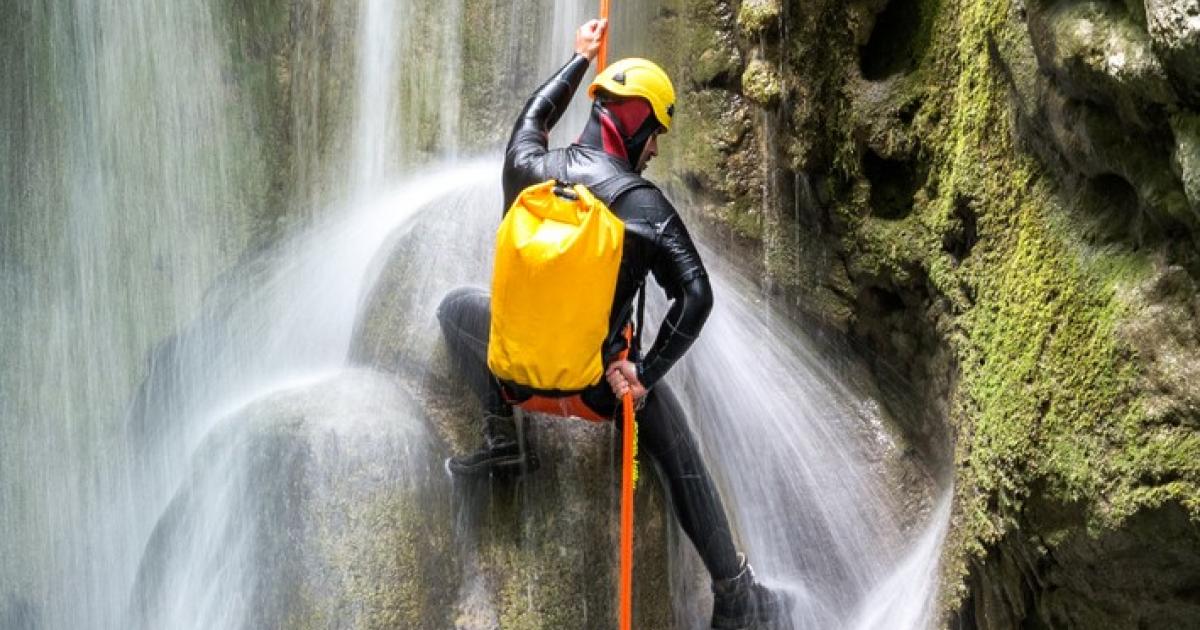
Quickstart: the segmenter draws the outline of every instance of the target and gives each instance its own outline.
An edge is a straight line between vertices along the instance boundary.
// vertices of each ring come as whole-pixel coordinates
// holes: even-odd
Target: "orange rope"
[[[611,25],[607,25],[601,43],[597,58],[597,72],[601,72],[606,68],[607,64],[608,35]],[[610,4],[609,0],[600,0],[600,19],[605,20],[609,20]]]
[[[620,630],[632,630],[632,576],[633,554],[633,530],[634,450],[635,426],[633,398],[631,393],[626,393],[623,397],[623,433],[621,495],[620,540],[619,626]],[[608,41],[611,24],[606,24],[597,58],[597,73],[602,72],[607,66]],[[610,9],[610,0],[600,0],[600,19],[609,21]],[[631,329],[626,329],[627,346],[631,347],[632,338]]]
[[[623,397],[622,461],[620,534],[619,630],[632,630],[632,571],[633,559],[634,485],[635,415],[632,393],[627,392]],[[625,359],[632,348],[632,327],[626,326],[625,333],[627,348],[621,358]]]
[[[622,470],[621,529],[621,541],[620,620],[620,630],[631,630],[632,604],[633,523],[633,486],[634,414],[632,394],[626,393],[623,398],[623,447]]]

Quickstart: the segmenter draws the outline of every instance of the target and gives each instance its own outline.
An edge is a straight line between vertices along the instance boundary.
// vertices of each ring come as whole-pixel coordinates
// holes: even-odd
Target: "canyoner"
[[[632,426],[632,406],[637,405],[637,443],[662,474],[676,516],[712,578],[714,628],[739,628],[780,618],[784,602],[777,593],[759,584],[745,556],[736,549],[722,500],[704,463],[681,406],[663,378],[695,341],[712,308],[713,298],[707,272],[680,216],[658,187],[640,175],[657,152],[657,138],[671,128],[676,93],[667,74],[647,59],[625,58],[600,71],[587,91],[592,100],[591,116],[575,144],[550,151],[548,134],[566,109],[605,40],[607,19],[586,22],[576,33],[575,55],[531,96],[520,113],[507,146],[503,171],[504,217],[499,233],[491,294],[475,288],[457,288],[442,299],[437,315],[453,365],[483,403],[483,445],[475,452],[449,458],[446,466],[454,475],[513,477],[535,472],[541,463],[518,429],[514,409],[601,422],[619,419]],[[642,353],[640,307],[646,276],[651,274],[671,302],[650,350]],[[632,457],[632,430],[621,430],[626,458]],[[624,580],[621,599],[629,601]],[[623,530],[629,526],[623,507]]]

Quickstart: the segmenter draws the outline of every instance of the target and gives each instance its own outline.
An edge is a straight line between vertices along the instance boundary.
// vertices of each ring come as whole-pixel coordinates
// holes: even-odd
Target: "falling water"
[[[296,134],[297,193],[289,197],[299,220],[268,248],[250,249],[267,182],[260,129],[227,78],[228,33],[207,3],[76,0],[45,6],[0,8],[0,85],[0,166],[0,353],[0,526],[0,628],[239,628],[287,618],[287,611],[262,610],[272,587],[265,574],[282,566],[303,577],[335,569],[309,566],[286,546],[253,533],[289,516],[263,496],[292,496],[262,479],[281,466],[266,454],[301,458],[317,471],[340,450],[362,453],[362,475],[376,474],[371,461],[396,462],[386,481],[414,494],[433,483],[421,463],[427,437],[410,419],[414,402],[347,364],[362,306],[386,255],[418,221],[459,265],[414,277],[411,327],[434,339],[431,312],[441,294],[457,284],[487,280],[487,253],[462,234],[487,234],[497,219],[498,159],[440,162],[466,144],[465,121],[477,113],[461,111],[464,2],[361,0],[356,10],[354,93],[349,125],[335,116],[325,124],[349,137],[343,157],[323,162],[301,132]],[[686,396],[692,423],[729,503],[739,539],[766,579],[796,595],[796,624],[854,628],[927,627],[941,537],[948,518],[944,501],[919,536],[900,529],[901,516],[867,457],[874,430],[872,403],[832,373],[781,316],[755,302],[756,292],[710,254],[720,299],[706,334],[671,380]],[[537,29],[534,49],[513,43],[495,55],[520,73],[495,100],[511,101],[567,59],[571,28],[587,16],[586,4],[525,0],[504,8],[508,39],[525,28]],[[657,6],[649,2],[619,17],[613,52],[635,51]],[[306,435],[312,449],[254,440],[255,427]],[[579,98],[554,137],[561,144],[577,134],[587,110]],[[687,592],[695,561],[680,544],[676,592]],[[694,626],[705,612],[695,598],[681,596],[679,617]],[[328,207],[311,221],[301,209],[315,198],[318,178]],[[304,496],[331,503],[343,488],[319,486]],[[303,122],[323,119],[306,110],[296,115]],[[301,64],[292,76],[315,76]]]
[[[420,459],[408,455],[424,437],[410,406],[368,374],[357,379],[340,376],[345,372],[360,301],[380,270],[374,259],[382,246],[411,228],[413,219],[436,203],[445,211],[457,209],[445,201],[465,181],[488,182],[496,180],[491,162],[470,162],[414,174],[388,191],[308,230],[269,258],[261,275],[248,270],[246,280],[213,294],[202,317],[177,340],[167,382],[151,386],[174,391],[167,406],[174,421],[183,425],[170,441],[187,445],[180,454],[197,471],[162,465],[159,474],[190,475],[194,478],[171,500],[141,561],[132,626],[140,628],[221,628],[254,627],[287,618],[284,613],[266,617],[252,594],[271,602],[260,582],[283,579],[255,563],[265,543],[253,532],[273,526],[261,513],[272,496],[289,497],[289,470],[282,464],[254,459],[259,450],[313,448],[302,437],[311,433],[315,444],[330,438],[320,426],[335,428],[347,438],[331,440],[329,448],[347,451],[354,440],[369,440],[377,462],[393,462],[400,470],[418,470]],[[297,447],[268,440],[263,447],[255,442],[280,431],[279,426],[295,427]],[[162,405],[143,408],[151,417],[142,421],[159,422]],[[150,430],[140,432],[141,441],[157,442],[163,437]],[[307,403],[289,402],[288,391],[297,391]],[[399,474],[402,483],[419,483],[422,477]],[[293,416],[279,410],[295,404]],[[263,421],[275,417],[281,426]]]
[[[124,409],[142,374],[148,349],[192,317],[206,289],[244,246],[247,211],[242,186],[258,182],[257,166],[246,161],[248,130],[240,127],[241,113],[222,80],[216,30],[208,8],[198,3],[78,0],[52,3],[5,3],[0,10],[0,86],[1,171],[0,312],[0,435],[0,527],[0,626],[65,628],[116,627],[150,518],[135,507],[122,428]]]
[[[825,361],[803,334],[772,308],[756,302],[757,290],[738,276],[725,259],[708,253],[718,302],[702,337],[674,377],[707,460],[712,462],[724,494],[729,497],[736,531],[759,571],[798,602],[792,622],[799,628],[841,628],[870,629],[926,627],[936,620],[930,607],[941,537],[948,514],[942,509],[930,517],[922,542],[908,549],[904,541],[915,533],[902,530],[902,515],[892,494],[871,462],[883,460],[894,446],[882,436],[881,415],[876,403]],[[862,615],[858,611],[887,609],[887,616]]]
[[[397,150],[391,141],[394,134],[395,106],[391,87],[396,65],[396,39],[395,22],[408,5],[387,0],[365,0],[362,7],[359,28],[361,34],[359,68],[360,95],[357,102],[359,110],[356,118],[355,141],[356,152],[352,172],[356,175],[358,191],[367,194],[385,178],[389,153]]]

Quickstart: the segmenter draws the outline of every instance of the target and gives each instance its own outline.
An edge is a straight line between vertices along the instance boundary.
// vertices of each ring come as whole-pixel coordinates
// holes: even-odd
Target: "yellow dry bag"
[[[597,384],[603,376],[602,345],[609,332],[609,320],[623,249],[624,223],[583,185],[557,189],[553,180],[525,188],[513,203],[502,222],[497,235],[493,275],[488,365],[495,377],[541,391],[578,391]]]

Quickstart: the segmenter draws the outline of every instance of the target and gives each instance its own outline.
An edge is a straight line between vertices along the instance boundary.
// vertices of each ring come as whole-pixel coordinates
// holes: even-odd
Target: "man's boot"
[[[711,628],[723,630],[735,630],[749,627],[757,623],[771,623],[779,618],[781,611],[781,601],[778,595],[755,581],[753,570],[743,554],[739,554],[740,571],[736,577],[713,581],[714,602]]]
[[[512,416],[503,416],[487,413],[484,417],[484,441],[479,450],[473,453],[449,458],[446,465],[448,470],[454,475],[467,476],[484,476],[492,474],[511,476],[518,476],[535,471],[540,465],[538,458],[519,438],[515,420]]]

